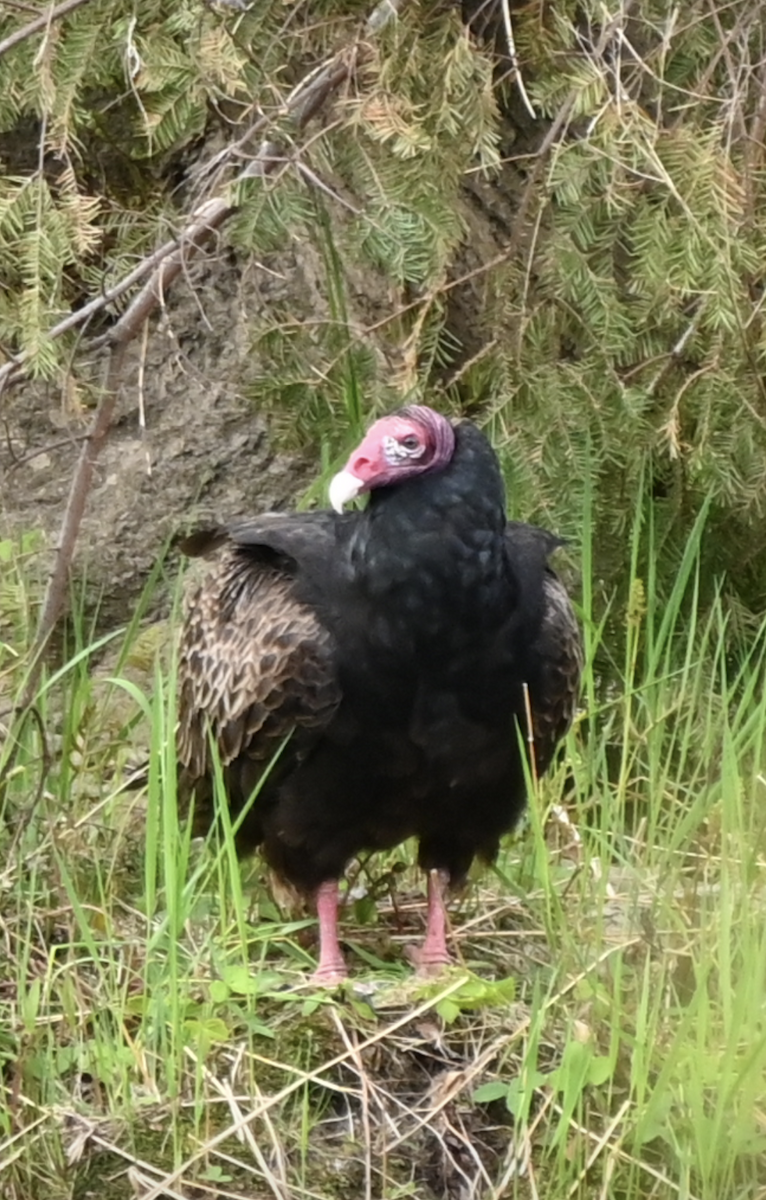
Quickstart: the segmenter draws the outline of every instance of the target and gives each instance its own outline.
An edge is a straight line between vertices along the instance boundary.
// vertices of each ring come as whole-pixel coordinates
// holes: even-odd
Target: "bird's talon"
[[[415,974],[417,979],[432,980],[442,976],[451,964],[444,962],[438,963],[421,963],[416,967]]]
[[[344,965],[333,966],[329,965],[319,967],[313,972],[310,978],[310,982],[316,986],[321,987],[334,987],[343,983],[348,979],[348,973]]]
[[[405,947],[404,953],[410,963],[415,969],[416,975],[420,978],[433,978],[442,974],[444,970],[453,965],[453,960],[449,953],[431,952],[426,951],[423,945],[410,945]]]

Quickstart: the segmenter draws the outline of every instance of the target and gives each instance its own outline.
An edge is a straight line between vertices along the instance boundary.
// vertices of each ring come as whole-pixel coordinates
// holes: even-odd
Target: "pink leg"
[[[422,945],[410,954],[420,973],[426,975],[438,972],[439,968],[452,962],[446,943],[447,922],[445,904],[445,896],[449,882],[448,872],[441,870],[430,870],[428,877],[428,899],[426,933]]]
[[[338,891],[337,881],[333,880],[322,884],[317,891],[316,904],[319,927],[319,962],[312,976],[312,981],[319,984],[334,984],[347,979],[346,965],[339,945],[337,925]]]

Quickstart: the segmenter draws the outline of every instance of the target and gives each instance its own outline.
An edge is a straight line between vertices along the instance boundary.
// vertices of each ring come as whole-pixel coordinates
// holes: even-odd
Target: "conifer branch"
[[[69,573],[98,455],[107,439],[121,385],[126,350],[157,306],[163,302],[176,278],[210,241],[237,206],[224,196],[207,199],[193,212],[178,238],[145,258],[131,274],[133,281],[151,275],[125,312],[107,334],[87,344],[91,350],[109,346],[110,354],[104,391],[90,431],[85,440],[74,473],[31,657],[32,664],[21,707],[31,705],[37,688],[44,650],[65,606]],[[246,144],[279,117],[291,116],[300,131],[317,115],[370,51],[360,42],[345,48],[295,88],[278,114],[258,117],[239,144]],[[284,151],[266,139],[235,182],[266,176],[284,162]],[[396,16],[404,0],[382,0],[368,19],[367,30],[377,33]],[[23,373],[23,359],[19,356],[0,373],[0,394],[12,377],[14,383]],[[88,305],[84,322],[110,302],[104,296]],[[56,326],[59,334],[75,326],[74,313]],[[111,294],[126,290],[124,279]]]
[[[350,76],[358,65],[369,57],[369,49],[362,43],[356,41],[307,74],[292,91],[278,110],[273,113],[260,115],[244,134],[194,171],[200,178],[213,177],[216,183],[220,177],[220,171],[235,159],[243,156],[256,137],[282,117],[288,116],[293,119],[298,129],[302,129],[324,106],[328,99]],[[365,30],[368,36],[375,36],[391,21],[397,17],[406,0],[381,0],[366,22]]]
[[[70,313],[47,331],[48,340],[54,340],[66,333],[81,326],[86,328],[92,319],[131,289],[173,252],[178,246],[178,238],[167,242],[140,261],[136,267],[111,288],[107,289],[79,309]],[[12,356],[0,370],[0,398],[5,389],[22,381],[25,376],[25,364],[29,356],[25,351]]]
[[[0,42],[0,57],[25,40],[44,29],[48,28],[53,22],[62,18],[78,8],[92,1],[90,0],[65,0],[60,4],[52,9],[48,9],[38,17]]]
[[[55,339],[89,321],[153,271],[149,281],[132,302],[128,310],[108,333],[88,343],[91,350],[119,343],[126,329],[132,328],[134,336],[143,320],[158,304],[182,269],[211,239],[224,222],[237,210],[237,206],[221,195],[204,201],[193,211],[179,236],[151,252],[117,284],[64,318],[48,331],[48,338]],[[292,118],[299,132],[305,127],[369,55],[369,48],[358,42],[345,47],[324,64],[310,72],[293,90],[279,109],[268,114],[261,113],[242,136],[216,155],[198,171],[201,176],[220,178],[220,171],[235,159],[239,159],[256,138],[286,116]],[[285,152],[271,141],[263,141],[255,156],[234,180],[234,184],[250,178],[264,178],[285,161]],[[369,33],[379,33],[399,12],[406,0],[382,0],[368,19],[366,28]],[[13,356],[0,370],[0,397],[7,387],[22,381],[25,376],[24,365],[29,355],[23,352]]]

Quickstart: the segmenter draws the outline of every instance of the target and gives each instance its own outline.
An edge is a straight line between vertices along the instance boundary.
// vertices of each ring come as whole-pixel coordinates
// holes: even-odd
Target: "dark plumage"
[[[503,484],[496,456],[484,435],[469,422],[453,425],[429,408],[415,406],[376,422],[330,487],[336,509],[362,491],[371,493],[365,511],[270,514],[195,535],[183,545],[188,554],[218,554],[210,573],[189,596],[180,652],[178,755],[182,799],[193,793],[200,832],[211,819],[212,775],[209,736],[217,743],[232,817],[240,813],[286,735],[293,734],[239,828],[238,847],[243,852],[260,846],[268,863],[283,879],[317,898],[320,926],[319,979],[335,980],[345,973],[335,927],[338,877],[357,852],[390,848],[412,835],[419,838],[419,863],[429,874],[429,917],[420,963],[425,967],[447,961],[442,896],[445,883],[460,884],[475,855],[490,861],[524,807],[526,788],[516,723],[526,736],[525,683],[532,709],[536,771],[543,774],[574,715],[581,665],[580,638],[567,594],[547,563],[559,542],[551,533],[506,520]]]

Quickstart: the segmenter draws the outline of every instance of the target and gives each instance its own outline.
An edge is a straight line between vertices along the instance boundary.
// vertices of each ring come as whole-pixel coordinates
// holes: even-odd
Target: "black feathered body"
[[[542,774],[573,715],[580,668],[579,636],[566,593],[547,563],[558,540],[543,531],[506,522],[502,481],[494,453],[483,435],[470,424],[460,424],[453,458],[446,468],[373,493],[364,513],[271,515],[192,539],[191,552],[219,552],[218,563],[190,599],[181,648],[179,754],[182,793],[194,796],[199,829],[213,817],[209,730],[218,745],[231,812],[236,820],[285,736],[291,737],[242,821],[237,839],[243,852],[259,846],[276,873],[306,892],[339,875],[359,851],[389,849],[411,835],[419,838],[421,866],[447,870],[453,883],[460,883],[475,856],[492,859],[502,834],[513,826],[525,805],[525,774],[518,729],[526,737],[526,683],[533,715],[535,767]]]

